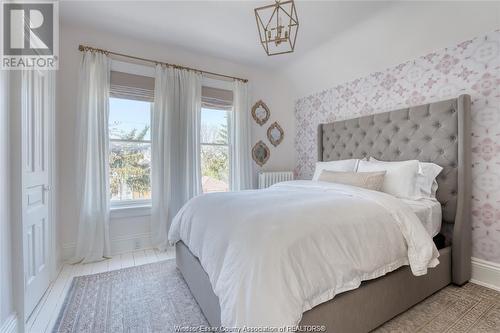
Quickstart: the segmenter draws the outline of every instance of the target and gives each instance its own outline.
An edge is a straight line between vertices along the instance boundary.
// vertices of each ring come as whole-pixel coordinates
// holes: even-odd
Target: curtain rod
[[[245,79],[217,73],[201,70],[184,66],[153,60],[124,54],[107,50],[102,49],[84,45],[79,44],[78,50],[82,52],[86,51],[99,52],[103,53],[107,55],[114,55],[120,57],[128,58],[151,63],[163,65],[179,69],[184,69],[186,70],[198,72],[203,74],[207,74],[215,76],[227,78],[244,82],[248,82],[248,79]]]

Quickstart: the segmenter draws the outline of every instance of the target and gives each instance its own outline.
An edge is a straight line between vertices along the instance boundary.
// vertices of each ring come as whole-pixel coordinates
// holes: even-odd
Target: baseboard
[[[111,246],[111,254],[115,255],[138,250],[151,248],[151,238],[150,233],[138,233],[140,234],[135,234],[121,237],[117,237],[110,240]],[[64,262],[69,260],[74,257],[76,247],[76,243],[67,243],[62,246],[62,252],[61,256]]]
[[[0,328],[0,333],[17,333],[17,317],[15,313],[13,314],[11,314],[5,321]]]
[[[495,263],[472,257],[472,276],[470,282],[472,282],[495,290],[500,291],[500,264]]]

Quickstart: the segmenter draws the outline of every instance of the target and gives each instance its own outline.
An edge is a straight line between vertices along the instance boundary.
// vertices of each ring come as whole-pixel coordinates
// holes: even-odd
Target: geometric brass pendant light
[[[293,52],[294,50],[299,24],[295,4],[293,0],[283,1],[275,0],[275,4],[265,6],[254,9],[261,44],[268,56]]]

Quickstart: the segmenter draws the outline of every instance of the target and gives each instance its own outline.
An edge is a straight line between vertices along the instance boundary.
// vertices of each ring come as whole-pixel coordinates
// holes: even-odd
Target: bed
[[[355,289],[337,293],[333,298],[316,304],[302,314],[299,325],[323,325],[328,332],[366,332],[375,328],[451,283],[462,285],[470,279],[471,234],[470,213],[471,183],[470,132],[470,96],[462,95],[457,98],[404,109],[320,125],[318,129],[318,161],[327,161],[371,157],[387,161],[399,161],[415,159],[440,165],[443,169],[437,179],[438,185],[437,198],[441,205],[443,230],[448,231],[447,246],[439,248],[439,264],[429,264],[421,276],[416,276],[411,272],[415,267],[406,265],[390,272],[385,272],[379,277],[364,281]],[[221,303],[214,290],[208,274],[196,256],[182,239],[176,243],[176,264],[211,326],[219,326],[221,322]],[[290,191],[294,191],[299,184],[290,186]]]

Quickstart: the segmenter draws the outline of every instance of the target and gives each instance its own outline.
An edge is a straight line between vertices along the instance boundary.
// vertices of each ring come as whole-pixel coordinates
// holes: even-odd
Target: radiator
[[[289,171],[284,171],[286,172],[260,172],[258,175],[258,187],[259,189],[263,189],[268,187],[276,183],[293,180],[294,176],[293,172]]]

